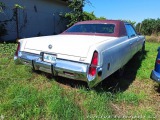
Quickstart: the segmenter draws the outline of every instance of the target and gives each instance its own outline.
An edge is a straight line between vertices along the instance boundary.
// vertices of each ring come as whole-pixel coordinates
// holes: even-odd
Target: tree
[[[80,21],[89,20],[103,20],[107,18],[103,17],[99,17],[99,18],[94,15],[94,12],[88,13],[90,12],[83,11],[83,8],[85,4],[91,4],[89,0],[72,0],[69,5],[69,7],[71,10],[71,12],[66,13],[64,16],[69,22],[70,23],[66,26],[69,27],[73,25],[73,24]],[[62,16],[64,15],[60,15]]]
[[[157,36],[160,32],[160,21],[159,17],[156,21],[155,29]]]
[[[89,13],[89,12],[84,11],[83,14],[83,19],[81,20],[106,20],[106,18],[104,17],[99,17],[99,18],[94,15],[94,12]]]
[[[135,21],[127,20],[122,20],[122,21],[130,23],[131,25],[135,27],[136,22]]]
[[[136,31],[139,33],[141,33],[141,23],[137,23],[135,27]]]
[[[154,19],[146,19],[142,21],[141,32],[145,35],[149,35],[153,34],[157,32],[156,29],[157,29],[156,24],[156,20]]]
[[[67,19],[68,19],[69,23],[67,26],[68,27],[72,26],[73,24],[82,20],[83,18],[83,12],[84,0],[72,0],[69,5],[68,7],[71,9],[71,12],[66,13],[64,17]]]

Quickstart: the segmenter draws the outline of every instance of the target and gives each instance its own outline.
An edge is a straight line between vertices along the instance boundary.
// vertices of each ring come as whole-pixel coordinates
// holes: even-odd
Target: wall
[[[60,2],[60,0],[1,0],[1,2],[4,2],[6,6],[6,8],[4,11],[4,13],[0,14],[0,21],[11,19],[13,15],[13,10],[15,3],[16,3],[24,7],[23,9],[19,9],[18,12],[18,17],[19,37],[21,38],[26,38],[30,37],[39,36],[51,35],[60,33],[66,29],[66,22],[63,21],[65,20],[60,19],[59,14],[61,12],[65,12],[69,11],[69,10],[66,3],[64,2]],[[16,28],[17,28],[16,24],[16,20],[14,18],[14,20],[7,22],[7,25],[8,35],[5,36],[0,39],[7,40],[15,40],[17,37],[17,33]]]

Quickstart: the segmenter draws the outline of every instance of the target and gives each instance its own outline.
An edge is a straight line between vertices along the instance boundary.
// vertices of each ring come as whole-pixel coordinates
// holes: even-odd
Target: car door
[[[137,49],[138,47],[137,51],[141,50],[143,45],[145,41],[145,37],[141,35],[138,35],[137,44]]]
[[[159,73],[160,73],[160,46],[158,49],[158,52],[155,65],[155,71]]]
[[[131,24],[127,24],[129,23],[125,24],[126,29],[129,41],[131,53],[131,57],[136,53],[138,48],[137,43],[139,40],[139,38],[136,33],[134,29]]]

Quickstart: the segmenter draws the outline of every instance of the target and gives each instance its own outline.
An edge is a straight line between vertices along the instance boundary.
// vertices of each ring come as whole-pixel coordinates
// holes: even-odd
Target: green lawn
[[[56,120],[85,119],[89,118],[92,119],[97,119],[108,118],[112,119],[116,118],[125,118],[132,119],[130,118],[154,119],[158,119],[158,114],[160,120],[160,91],[158,91],[158,84],[154,82],[150,79],[150,75],[151,71],[154,67],[154,63],[157,53],[158,43],[151,43],[147,42],[145,55],[137,54],[126,66],[125,71],[125,75],[121,78],[117,78],[113,76],[113,75],[105,80],[96,87],[90,90],[88,89],[86,83],[79,81],[75,81],[68,79],[60,77],[54,78],[49,75],[42,72],[33,72],[31,68],[27,66],[23,65],[15,65],[13,60],[14,52],[16,48],[16,44],[11,43],[9,44],[0,44],[0,120],[4,118],[5,119],[52,119]]]

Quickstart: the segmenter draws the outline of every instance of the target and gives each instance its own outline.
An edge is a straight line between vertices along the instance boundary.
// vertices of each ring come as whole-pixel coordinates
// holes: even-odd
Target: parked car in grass
[[[157,51],[158,51],[157,57],[155,63],[155,67],[153,71],[152,69],[151,75],[151,79],[157,82],[158,83],[160,83],[160,46]]]
[[[18,61],[22,63],[28,64],[32,66],[34,70],[38,70],[46,72],[54,75],[55,76],[61,76],[72,79],[86,81],[89,87],[93,87],[106,78],[118,70],[124,67],[125,64],[139,51],[145,48],[145,37],[136,33],[135,29],[133,28],[131,24],[118,20],[95,20],[93,21],[85,21],[79,22],[75,24],[61,34],[41,37],[29,38],[19,40],[17,50],[14,57],[15,61]]]

